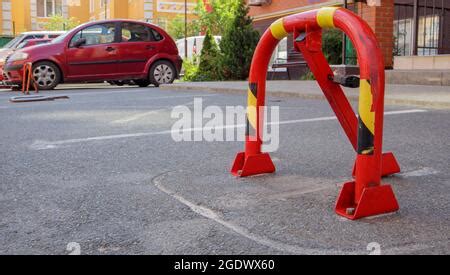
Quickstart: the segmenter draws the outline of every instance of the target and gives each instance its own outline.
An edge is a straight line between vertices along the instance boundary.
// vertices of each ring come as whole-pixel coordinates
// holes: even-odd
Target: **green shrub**
[[[220,80],[221,78],[219,70],[219,60],[220,56],[219,49],[216,43],[214,38],[208,29],[203,43],[203,46],[200,57],[200,61],[197,74],[197,81],[211,81]]]
[[[322,45],[323,51],[323,52],[329,64],[341,64],[342,62],[342,32],[338,30],[331,29],[327,29],[323,31],[322,39],[323,43]]]
[[[184,81],[190,82],[195,81],[197,81],[198,67],[192,60],[184,60],[183,65],[184,71],[184,75],[182,79]]]
[[[259,33],[252,27],[252,19],[247,15],[249,9],[244,0],[240,0],[239,5],[236,10],[234,19],[231,25],[226,29],[225,34],[222,38],[220,45],[222,56],[220,64],[221,68],[221,74],[225,80],[245,80],[248,76],[253,54],[259,39]]]

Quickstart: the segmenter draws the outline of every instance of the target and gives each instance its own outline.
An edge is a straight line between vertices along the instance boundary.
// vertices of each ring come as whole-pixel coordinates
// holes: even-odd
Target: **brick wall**
[[[388,68],[392,68],[393,64],[393,50],[394,42],[393,31],[394,9],[394,0],[381,0],[381,7],[370,7],[364,4],[358,3],[358,13],[371,27],[373,29],[378,40],[384,56],[385,66]]]
[[[393,65],[393,46],[394,42],[393,33],[394,7],[394,0],[381,0],[381,7],[368,7],[366,4],[358,3],[358,14],[371,26],[375,33],[382,49],[385,60],[385,66],[390,69]],[[272,0],[272,4],[267,6],[257,7],[251,7],[250,10],[249,15],[254,17],[254,24],[261,32],[280,16],[284,16],[283,12],[291,11],[300,8],[316,8],[326,4],[331,4],[342,3],[342,0]]]
[[[337,1],[323,0],[272,0],[272,3],[270,5],[262,6],[254,6],[250,8],[249,15],[255,17],[259,17],[258,16],[270,14],[293,9],[300,7],[312,6],[318,4],[329,2],[335,2]]]

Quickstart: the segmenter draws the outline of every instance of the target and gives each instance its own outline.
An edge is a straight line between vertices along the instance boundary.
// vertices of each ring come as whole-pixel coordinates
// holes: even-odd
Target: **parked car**
[[[50,39],[29,39],[31,40],[26,40],[19,44],[15,50],[33,46],[35,45],[39,45],[48,43],[52,40]],[[4,60],[0,60],[0,87],[7,88],[8,86],[3,83],[4,78],[3,75]]]
[[[17,49],[19,45],[20,45],[24,42],[29,40],[40,39],[51,39],[49,40],[56,38],[65,32],[53,31],[36,31],[34,32],[25,32],[19,35],[10,41],[1,48],[0,49],[0,61]]]
[[[54,89],[59,83],[105,81],[130,81],[142,87],[152,84],[156,86],[166,83],[172,83],[179,75],[183,61],[178,54],[178,50],[174,41],[163,29],[151,24],[139,21],[118,19],[90,22],[79,26],[55,39],[50,43],[22,49],[15,52],[6,59],[4,70],[5,82],[14,85],[20,85],[23,65],[28,62],[33,62],[33,77],[41,90]]]
[[[39,45],[48,43],[53,40],[51,39],[32,39],[24,41],[18,45],[16,49],[20,49],[37,45]]]
[[[10,41],[1,48],[0,49],[0,82],[4,81],[3,80],[3,75],[2,68],[5,61],[6,57],[12,54],[15,50],[26,47],[32,46],[32,44],[26,43],[31,40],[35,41],[40,39],[47,40],[51,40],[59,36],[65,32],[53,31],[36,31],[34,32],[25,32],[19,35]],[[34,43],[39,44],[39,41]]]

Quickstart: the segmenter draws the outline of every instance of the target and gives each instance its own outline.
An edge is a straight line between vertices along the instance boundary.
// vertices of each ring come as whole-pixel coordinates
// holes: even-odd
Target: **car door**
[[[116,29],[116,22],[108,22],[89,26],[81,30],[72,37],[69,43],[66,53],[66,59],[68,71],[67,79],[98,80],[111,78],[118,73],[117,65],[118,61]],[[78,45],[75,43],[80,39],[84,39],[85,43]]]
[[[118,46],[119,56],[119,63],[118,67],[121,73],[121,74],[134,75],[141,75],[145,73],[146,65],[149,59],[159,52],[162,44],[158,41],[162,39],[161,37],[155,37],[153,29],[144,24],[129,22],[121,22],[121,42]]]

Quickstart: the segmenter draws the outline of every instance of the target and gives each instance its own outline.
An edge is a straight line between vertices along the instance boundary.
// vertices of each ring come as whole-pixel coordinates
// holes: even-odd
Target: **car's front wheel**
[[[36,63],[33,67],[33,77],[34,81],[38,86],[39,90],[51,90],[55,88],[60,82],[61,78],[61,74],[59,69],[54,63],[43,61],[45,62],[40,62]]]
[[[174,67],[171,62],[165,60],[161,60],[156,62],[151,66],[151,68],[149,72],[149,78],[151,83],[158,87],[159,85],[166,84],[170,84],[174,81],[176,76],[176,72]]]

